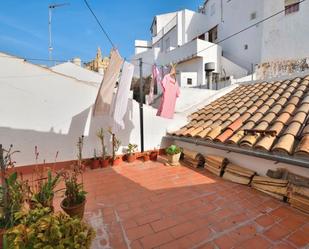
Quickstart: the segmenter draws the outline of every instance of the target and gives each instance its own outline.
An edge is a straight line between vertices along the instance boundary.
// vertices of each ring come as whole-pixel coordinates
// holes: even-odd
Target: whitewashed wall
[[[97,130],[102,127],[106,129],[114,123],[107,115],[93,118],[91,108],[97,95],[98,85],[76,80],[71,77],[67,77],[45,68],[28,63],[13,57],[1,57],[7,55],[0,53],[0,141],[6,148],[11,144],[20,151],[16,156],[17,165],[26,165],[34,163],[34,147],[38,146],[40,154],[40,162],[53,162],[56,151],[59,151],[58,161],[63,161],[75,159],[77,154],[76,143],[79,136],[85,134],[85,140],[84,157],[91,157],[95,148],[99,151],[99,142],[96,136]],[[171,127],[185,124],[186,118],[177,114],[174,120],[168,120],[155,116],[156,110],[146,105],[144,109],[145,131],[145,150],[160,146],[161,138],[166,134],[166,130]],[[116,133],[124,146],[130,143],[140,144],[139,127],[139,108],[137,102],[130,100],[125,118],[126,129]]]
[[[309,49],[308,45],[309,35],[309,19],[308,15],[309,11],[309,1],[303,1],[299,7],[299,11],[288,15],[282,13],[263,25],[263,32],[262,55],[261,62],[269,61],[291,59],[297,59],[304,58],[309,56]],[[278,0],[266,1],[264,0],[264,16],[266,17],[284,9],[284,0]]]

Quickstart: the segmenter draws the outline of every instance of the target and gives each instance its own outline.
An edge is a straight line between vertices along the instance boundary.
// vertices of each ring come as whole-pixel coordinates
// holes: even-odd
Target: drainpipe
[[[255,150],[245,149],[231,145],[228,146],[224,144],[215,143],[206,141],[201,139],[197,139],[185,137],[181,137],[169,135],[165,138],[185,142],[192,143],[198,146],[198,145],[210,147],[217,149],[238,153],[265,159],[275,161],[275,163],[278,162],[296,165],[299,166],[306,168],[309,168],[309,160],[300,158],[290,157],[282,155],[278,155],[266,153],[262,151]]]

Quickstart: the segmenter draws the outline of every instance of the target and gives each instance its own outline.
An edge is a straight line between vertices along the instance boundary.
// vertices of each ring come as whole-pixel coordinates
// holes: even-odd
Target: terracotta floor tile
[[[89,192],[87,201],[85,218],[94,228],[98,233],[92,249],[98,249],[107,244],[112,248],[118,249],[127,248],[127,243],[131,243],[129,247],[138,249],[155,248],[190,248],[200,246],[200,248],[242,248],[251,249],[274,248],[292,246],[299,248],[309,243],[307,235],[309,231],[309,217],[279,201],[250,188],[226,181],[207,172],[203,169],[194,169],[186,167],[167,167],[159,162],[136,163],[132,164],[124,163],[118,167],[94,170],[87,170],[84,176],[85,189]],[[56,210],[60,210],[61,197],[56,196],[54,205]]]
[[[194,223],[190,222],[185,222],[187,223],[182,223],[173,227],[169,229],[170,234],[175,238],[179,238],[183,236],[188,235],[192,233],[198,229],[198,228]]]
[[[237,243],[237,241],[233,238],[234,237],[228,234],[227,234],[225,235],[224,235],[214,240],[214,243],[221,249],[226,249],[233,248]]]
[[[276,224],[264,232],[264,235],[270,239],[270,240],[275,241],[283,239],[285,237],[290,234],[290,231],[286,228],[280,225],[278,225]]]
[[[299,248],[301,247],[308,246],[309,246],[309,237],[307,233],[306,235],[303,231],[299,230],[289,236],[287,240]]]
[[[268,215],[264,215],[260,217],[255,220],[256,223],[261,226],[265,228],[266,227],[268,227],[272,225],[276,222],[275,218],[271,217],[273,216]]]
[[[149,224],[145,224],[147,225],[144,225],[129,229],[126,232],[128,237],[130,241],[135,241],[133,240],[139,239],[146,236],[154,233],[150,225]]]
[[[284,242],[281,242],[271,247],[271,249],[294,249],[297,248],[289,244]]]
[[[267,249],[271,247],[271,245],[267,240],[260,236],[254,236],[254,237],[244,241],[235,248],[244,249]]]
[[[162,249],[186,249],[190,248],[195,245],[187,238],[185,237],[178,239],[163,245],[158,248]]]
[[[143,237],[140,241],[144,249],[148,249],[160,246],[174,240],[172,236],[166,231],[163,231],[161,232]]]

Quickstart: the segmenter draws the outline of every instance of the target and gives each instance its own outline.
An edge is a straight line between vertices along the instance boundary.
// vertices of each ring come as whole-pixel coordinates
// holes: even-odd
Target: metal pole
[[[141,152],[144,152],[144,130],[143,113],[144,96],[143,85],[143,70],[142,66],[143,62],[142,63],[142,58],[139,59],[140,77],[140,90],[139,98],[140,116],[140,130],[141,148]]]
[[[49,49],[48,47],[49,53],[49,59],[51,63],[52,60],[52,48],[53,50],[52,45],[52,35],[51,31],[52,33],[51,29],[52,15],[51,7],[48,8],[49,12],[49,19],[48,23],[49,37]]]

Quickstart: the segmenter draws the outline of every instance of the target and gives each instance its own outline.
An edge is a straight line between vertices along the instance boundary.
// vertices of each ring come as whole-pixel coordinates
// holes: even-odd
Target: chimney
[[[75,58],[73,58],[72,61],[74,64],[80,67],[81,67],[81,59],[77,57]]]

